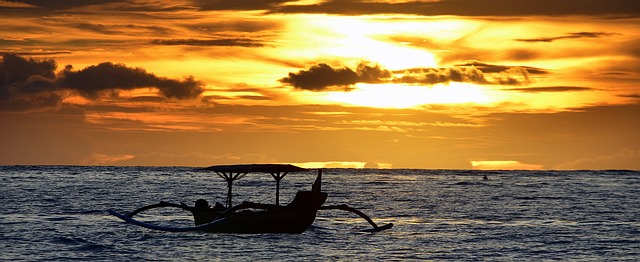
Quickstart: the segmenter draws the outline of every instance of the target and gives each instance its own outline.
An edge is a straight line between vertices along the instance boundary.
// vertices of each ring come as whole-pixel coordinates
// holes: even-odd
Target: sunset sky
[[[345,167],[486,169],[640,169],[640,0],[348,0],[332,1],[240,0],[222,1],[196,0],[46,0],[0,1],[0,165],[47,164],[72,165],[149,165],[204,166],[240,163],[294,163],[309,167]]]

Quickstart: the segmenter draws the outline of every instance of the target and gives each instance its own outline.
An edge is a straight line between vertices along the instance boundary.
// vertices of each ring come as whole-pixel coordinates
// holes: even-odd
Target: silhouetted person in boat
[[[207,201],[203,199],[199,199],[195,201],[195,204],[194,209],[197,210],[208,210],[210,207]]]
[[[226,207],[218,202],[217,201],[214,207],[211,207],[206,200],[202,199],[199,199],[195,201],[194,211],[195,210],[205,211],[212,208],[218,210],[222,210],[226,209]]]
[[[488,180],[488,178],[486,174],[483,176],[483,180]]]

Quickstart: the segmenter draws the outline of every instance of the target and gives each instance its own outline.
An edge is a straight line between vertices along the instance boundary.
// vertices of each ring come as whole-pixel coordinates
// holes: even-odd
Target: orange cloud
[[[111,155],[99,153],[95,153],[86,157],[84,160],[84,164],[87,165],[105,165],[112,164],[117,162],[126,160],[133,159],[135,156],[127,154],[123,155]]]

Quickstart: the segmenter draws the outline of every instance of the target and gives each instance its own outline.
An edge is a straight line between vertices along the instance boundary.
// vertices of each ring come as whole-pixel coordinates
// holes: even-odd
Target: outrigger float
[[[174,232],[201,231],[215,233],[302,233],[311,226],[315,219],[318,210],[342,210],[354,213],[366,220],[373,227],[362,231],[375,232],[390,229],[394,225],[390,223],[379,226],[368,216],[362,212],[345,204],[324,206],[328,194],[321,191],[322,168],[318,170],[318,174],[311,191],[298,191],[294,199],[287,205],[281,206],[279,202],[279,194],[280,182],[288,173],[310,171],[293,165],[283,164],[247,164],[245,165],[227,165],[207,167],[199,170],[213,172],[222,178],[226,180],[228,189],[226,201],[226,206],[218,203],[211,208],[207,201],[202,199],[197,200],[193,207],[183,203],[178,204],[162,201],[158,203],[142,207],[126,214],[120,213],[112,209],[107,210],[111,214],[129,223],[151,229]],[[234,181],[243,177],[249,173],[269,173],[276,181],[276,197],[275,204],[264,204],[245,201],[238,205],[232,206],[232,186]],[[168,227],[148,223],[132,218],[138,214],[149,209],[168,207],[178,208],[189,211],[193,214],[195,226],[191,227]]]

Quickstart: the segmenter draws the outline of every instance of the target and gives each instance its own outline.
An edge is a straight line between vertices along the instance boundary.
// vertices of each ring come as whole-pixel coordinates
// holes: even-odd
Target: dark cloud
[[[356,73],[358,74],[359,82],[368,83],[374,83],[383,82],[393,76],[391,71],[385,69],[380,67],[381,66],[377,64],[371,65],[366,62],[361,62],[357,67]]]
[[[346,67],[340,68],[334,68],[324,63],[323,63],[312,66],[309,70],[301,70],[297,73],[289,73],[289,76],[279,80],[280,82],[290,84],[294,87],[301,89],[316,91],[321,91],[333,86],[340,86],[347,87],[358,82],[358,76],[354,71]]]
[[[0,2],[0,12],[3,16],[18,17],[45,17],[51,20],[53,12],[59,15],[67,13],[70,14],[103,12],[117,12],[121,14],[128,13],[133,16],[142,17],[146,16],[158,18],[163,17],[172,17],[172,12],[177,11],[192,10],[195,8],[189,3],[185,3],[181,1],[142,1],[120,0],[62,0],[58,1],[42,0],[12,0],[10,4]]]
[[[424,68],[408,70],[403,73],[402,77],[395,79],[395,82],[407,83],[433,84],[455,82],[469,82],[481,84],[485,84],[489,82],[485,77],[482,71],[472,66],[468,67],[459,67],[437,68]]]
[[[63,1],[41,0],[15,0],[13,6],[6,5],[5,9],[23,9],[66,10],[86,6],[113,6],[123,10],[156,11],[179,10],[194,7],[204,11],[211,10],[262,10],[272,13],[323,13],[347,15],[384,14],[409,14],[433,16],[444,15],[475,16],[562,16],[577,15],[623,17],[640,17],[640,2],[636,0],[610,0],[606,1],[598,0],[540,0],[536,1],[524,0],[452,0],[430,1],[417,0],[411,1],[391,1],[387,2],[364,0],[334,0],[322,1],[312,4],[306,4],[291,0],[267,0],[263,1],[247,0],[190,0],[191,6],[165,2],[135,3],[125,0],[67,0]],[[30,8],[15,8],[21,6]]]
[[[296,2],[291,0],[264,0],[260,1],[252,0],[193,0],[193,3],[197,6],[202,10],[269,10],[273,9],[282,4],[290,2]]]
[[[213,22],[204,22],[194,23],[187,25],[182,25],[189,30],[196,31],[209,34],[213,33],[228,32],[249,32],[251,33],[263,31],[270,31],[267,33],[271,33],[275,30],[279,30],[283,29],[283,23],[262,17],[251,17],[251,18],[220,20]]]
[[[55,60],[49,60],[37,61],[33,59],[26,59],[16,55],[10,54],[4,54],[0,63],[0,111],[27,111],[42,108],[56,107],[61,103],[62,99],[55,91],[55,71],[57,67]]]
[[[70,26],[79,29],[97,33],[101,34],[112,35],[116,34],[123,35],[138,35],[136,36],[145,35],[165,35],[171,33],[171,30],[165,27],[140,25],[124,23],[120,24],[119,23],[107,24],[85,23],[72,23],[68,25]]]
[[[563,36],[549,37],[538,38],[516,39],[516,41],[529,42],[552,42],[558,40],[568,39],[587,38],[599,38],[604,36],[608,36],[612,35],[612,33],[600,32],[577,32],[573,33],[570,33]]]
[[[260,41],[250,39],[234,38],[230,38],[228,39],[157,39],[152,41],[152,44],[161,45],[178,45],[201,46],[229,46],[252,47],[261,47],[266,46]]]
[[[35,50],[31,51],[27,51],[19,52],[12,53],[12,54],[20,56],[42,56],[55,55],[66,54],[70,54],[73,52],[67,51],[56,51],[50,50],[52,51],[44,50]]]
[[[355,71],[347,67],[335,68],[323,63],[315,65],[307,70],[301,70],[296,73],[289,73],[289,77],[281,78],[280,82],[289,84],[296,88],[317,91],[323,91],[328,90],[332,87],[344,87],[348,91],[350,86],[357,83],[390,83],[423,84],[429,85],[453,82],[466,82],[480,84],[519,85],[529,83],[529,74],[547,74],[544,69],[522,66],[515,66],[493,65],[475,61],[464,64],[449,67],[437,68],[415,68],[402,70],[390,71],[382,68],[377,64],[373,66],[366,62],[360,63]]]
[[[84,69],[77,71],[73,71],[71,67],[67,66],[58,80],[58,84],[63,88],[75,90],[87,98],[96,99],[102,92],[115,89],[126,90],[130,90],[138,88],[153,87],[158,88],[161,94],[168,98],[175,98],[179,99],[194,98],[203,92],[203,84],[197,81],[191,76],[187,77],[183,80],[175,80],[157,76],[141,68],[131,68],[121,64],[114,64],[109,62],[105,62],[95,66],[90,66]]]
[[[327,64],[323,63],[317,64],[306,70],[301,70],[297,73],[289,73],[290,76],[280,79],[280,82],[290,84],[296,88],[315,91],[322,91],[334,87],[342,87],[348,90],[348,87],[356,83],[373,83],[380,82],[392,76],[391,72],[381,68],[378,64],[371,66],[364,62],[359,64],[355,71],[347,67],[338,68],[334,68]]]
[[[640,94],[630,94],[628,95],[620,95],[620,97],[630,98],[638,100],[640,103]]]
[[[10,1],[0,1],[0,9],[5,8],[35,8],[35,6],[28,4],[20,2]]]
[[[0,111],[26,111],[50,108],[59,106],[62,102],[61,91],[74,91],[89,99],[98,99],[101,93],[117,90],[129,90],[148,87],[157,88],[162,96],[166,98],[186,99],[196,97],[203,92],[203,84],[190,76],[182,80],[169,79],[157,76],[140,68],[131,68],[121,64],[103,63],[77,71],[73,71],[71,66],[67,66],[62,72],[56,75],[57,63],[53,60],[36,60],[32,58],[27,59],[14,54],[3,54],[0,63]]]
[[[40,0],[12,0],[11,2],[21,3],[38,8],[47,9],[51,9],[55,10],[66,9],[83,6],[92,5],[115,3],[126,2],[126,0],[66,0],[62,1]]]
[[[640,17],[640,2],[635,0],[612,0],[608,1],[596,0],[540,0],[536,1],[524,0],[456,0],[391,2],[387,3],[364,0],[329,0],[317,4],[301,5],[282,5],[271,11],[278,13],[324,13],[358,15],[377,13],[389,13],[426,15],[430,16],[441,15],[480,16],[557,16],[580,15],[593,16],[609,16]]]
[[[463,64],[459,64],[455,66],[459,66],[468,67],[472,66],[479,69],[485,73],[501,73],[506,72],[513,69],[515,67],[513,66],[497,65],[485,63],[477,61],[474,61]],[[549,73],[546,70],[539,68],[524,66],[516,66],[520,68],[526,69],[529,74],[545,74]]]
[[[55,72],[57,65],[54,60],[49,60],[37,61],[32,58],[26,59],[14,54],[3,54],[0,73],[2,73],[2,84],[13,84],[19,82],[23,82],[31,76],[36,75],[52,79],[55,77]]]
[[[494,65],[476,61],[444,68],[416,68],[405,70],[399,70],[394,72],[403,76],[401,76],[393,80],[394,82],[414,84],[433,84],[455,82],[467,82],[479,84],[517,85],[529,83],[529,74],[546,74],[545,70],[537,68],[522,66],[516,66]]]

